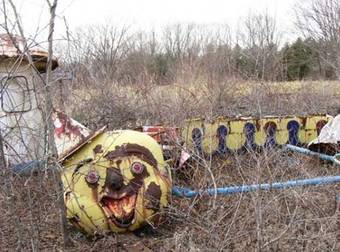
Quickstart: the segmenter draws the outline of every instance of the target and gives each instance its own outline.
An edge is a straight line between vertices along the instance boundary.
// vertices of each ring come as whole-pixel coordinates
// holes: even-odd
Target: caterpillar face
[[[155,140],[143,133],[132,131],[115,131],[104,133],[97,137],[88,145],[83,148],[64,164],[66,168],[64,174],[65,200],[68,218],[74,225],[88,233],[108,231],[121,232],[129,230],[134,230],[147,223],[153,225],[158,223],[162,211],[168,204],[171,187],[171,177],[164,161],[161,148]]]

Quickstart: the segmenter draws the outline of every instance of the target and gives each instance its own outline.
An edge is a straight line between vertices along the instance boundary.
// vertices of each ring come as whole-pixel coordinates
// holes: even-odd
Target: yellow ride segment
[[[255,127],[254,141],[258,146],[262,146],[265,144],[267,137],[266,125],[273,123],[276,125],[275,142],[280,145],[288,143],[289,139],[289,132],[287,126],[290,121],[295,121],[299,124],[298,139],[300,143],[307,144],[318,136],[317,122],[328,122],[331,117],[327,115],[313,115],[311,116],[294,116],[276,117],[272,116],[261,118],[248,118],[242,117],[238,118],[218,117],[213,122],[208,122],[203,119],[195,119],[186,121],[185,125],[182,130],[182,136],[188,149],[194,148],[194,144],[192,136],[193,129],[199,129],[202,134],[202,148],[205,153],[212,153],[213,151],[218,149],[219,138],[217,134],[218,129],[222,124],[228,129],[228,133],[226,137],[226,147],[231,150],[236,150],[241,148],[245,144],[246,140],[245,127],[246,123],[252,123]]]
[[[162,149],[158,143],[151,137],[143,133],[129,130],[122,130],[120,131],[111,131],[102,133],[90,141],[70,157],[63,162],[64,168],[62,174],[62,178],[64,189],[64,197],[67,210],[67,217],[71,223],[83,232],[91,235],[110,231],[117,232],[132,231],[147,223],[152,224],[157,224],[156,215],[161,214],[164,208],[168,205],[171,191],[171,176],[169,168],[164,161]],[[142,164],[147,175],[143,178],[141,188],[134,192],[137,198],[133,210],[135,215],[133,223],[125,228],[119,227],[112,223],[105,214],[101,200],[105,194],[105,190],[109,188],[105,181],[109,170],[113,170],[120,173],[124,179],[123,186],[127,186],[132,183],[135,176],[131,171],[131,165],[136,162]],[[128,153],[124,156],[111,159],[105,157],[110,151],[114,151],[128,144],[133,144],[147,149],[154,160],[157,163],[156,168],[137,155]],[[146,197],[147,191],[152,185],[159,188],[161,195],[159,195],[159,211],[150,208],[146,205],[153,203]],[[93,185],[86,182],[86,175],[92,170],[96,171],[99,178],[97,183]],[[101,146],[102,151],[97,153],[94,150],[99,146]],[[85,164],[80,166],[85,160],[90,160]]]

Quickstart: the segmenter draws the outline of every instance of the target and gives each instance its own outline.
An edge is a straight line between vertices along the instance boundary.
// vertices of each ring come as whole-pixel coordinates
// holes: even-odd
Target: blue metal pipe
[[[306,155],[315,156],[323,160],[332,162],[338,165],[340,165],[340,153],[333,156],[328,155],[317,152],[312,151],[308,149],[292,145],[288,144],[287,143],[284,147],[285,149],[296,152],[301,153]]]
[[[216,194],[219,195],[226,195],[264,190],[283,189],[301,186],[316,186],[329,184],[334,183],[340,183],[340,174],[335,176],[319,177],[308,179],[295,180],[291,180],[284,182],[267,183],[261,184],[257,184],[237,186],[218,188],[214,189],[192,190],[187,188],[183,188],[175,186],[172,189],[172,194],[175,196],[189,198],[195,197],[200,195],[204,195],[211,196]]]

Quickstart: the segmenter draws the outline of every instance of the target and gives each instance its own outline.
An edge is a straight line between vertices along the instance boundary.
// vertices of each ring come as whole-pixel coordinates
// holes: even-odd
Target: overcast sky
[[[77,27],[92,24],[99,24],[109,22],[121,24],[127,24],[135,28],[160,30],[165,25],[181,22],[184,23],[193,22],[201,24],[228,23],[235,31],[240,18],[247,16],[250,12],[255,13],[261,13],[266,12],[275,17],[276,17],[279,27],[290,36],[292,36],[293,28],[293,8],[297,0],[59,0],[57,11],[58,16],[56,26],[56,34],[60,39],[65,33],[64,17],[66,19],[71,31]],[[15,0],[19,12],[23,21],[26,33],[30,35],[35,34],[38,27],[41,31],[40,34],[46,34],[46,28],[48,13],[47,5],[45,0]]]

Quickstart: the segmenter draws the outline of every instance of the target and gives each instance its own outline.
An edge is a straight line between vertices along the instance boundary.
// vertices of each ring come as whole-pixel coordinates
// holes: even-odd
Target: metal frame
[[[0,83],[1,87],[1,107],[4,112],[9,113],[22,113],[27,112],[32,110],[32,105],[30,91],[28,83],[26,76],[20,75],[17,75],[13,76],[5,76],[1,79]],[[8,80],[16,79],[17,78],[23,78],[24,80],[24,85],[23,89],[24,95],[26,91],[27,92],[29,104],[28,109],[20,110],[16,110],[8,111],[4,106],[4,100],[3,98],[4,92],[8,86],[10,84],[7,84]]]

